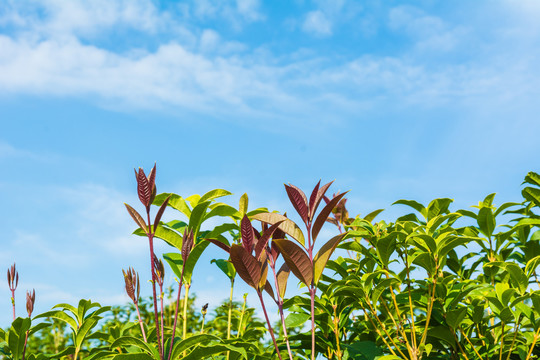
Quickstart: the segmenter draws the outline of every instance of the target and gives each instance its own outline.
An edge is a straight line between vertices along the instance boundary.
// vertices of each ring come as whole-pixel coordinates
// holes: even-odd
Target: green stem
[[[245,293],[243,297],[244,297],[244,299],[241,313],[240,318],[239,324],[238,326],[237,337],[241,337],[243,330],[242,328],[243,320],[245,312],[247,300],[247,293]]]
[[[190,283],[187,283],[183,286],[185,286],[184,304],[183,311],[183,339],[186,339],[187,331],[187,311],[189,296]]]
[[[231,320],[232,316],[233,298],[234,282],[234,278],[231,278],[230,296],[229,299],[228,319],[227,326],[227,340],[229,340],[231,336]],[[229,350],[227,353],[227,360],[229,360],[230,354]]]

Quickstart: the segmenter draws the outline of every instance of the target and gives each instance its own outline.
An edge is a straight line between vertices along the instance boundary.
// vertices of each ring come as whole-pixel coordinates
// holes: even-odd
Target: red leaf
[[[290,185],[285,185],[286,191],[289,198],[294,207],[304,222],[307,222],[308,216],[307,199],[304,193],[300,189],[293,185],[289,184]]]
[[[241,231],[242,243],[245,249],[250,253],[253,251],[254,237],[254,230],[252,225],[247,215],[244,215],[244,216],[241,221]]]
[[[309,219],[311,220],[314,213],[313,209],[316,201],[320,184],[321,181],[319,179],[319,181],[316,185],[311,194],[309,202],[309,212],[308,210]]]
[[[148,234],[148,229],[144,220],[140,214],[133,208],[129,205],[125,204],[127,210],[130,215],[137,224],[144,232]]]
[[[148,184],[150,191],[151,189],[151,194],[149,198],[148,205],[149,206],[151,205],[156,195],[156,187],[155,183],[156,171],[156,163],[148,176]]]
[[[149,186],[148,181],[148,179],[145,174],[143,169],[139,167],[139,171],[137,176],[138,194],[139,198],[141,202],[147,209],[147,212],[149,209],[149,202],[152,195],[152,190]]]
[[[258,290],[258,286],[261,276],[261,264],[256,260],[254,256],[241,246],[237,244],[233,244],[230,249],[230,254],[231,260],[237,272],[242,279],[250,286]]]
[[[317,210],[318,207],[326,192],[330,186],[333,182],[333,181],[326,184],[320,188],[319,189],[316,196],[313,207],[310,207],[310,218],[313,219]]]
[[[313,268],[310,260],[308,256],[300,246],[289,240],[281,239],[273,240],[273,246],[277,246],[281,254],[282,254],[287,265],[299,280],[306,285],[310,286],[313,279]]]
[[[154,234],[156,231],[156,229],[159,224],[159,223],[167,205],[170,198],[170,194],[164,201],[160,207],[156,215],[154,222]]]
[[[317,237],[322,227],[328,218],[334,208],[338,203],[341,199],[347,192],[335,196],[326,206],[325,206],[316,219],[312,229],[312,233],[313,243]]]
[[[230,252],[230,246],[216,239],[204,239],[214,244],[224,250],[228,253]]]
[[[269,229],[264,232],[258,241],[255,247],[255,256],[258,260],[259,259],[262,252],[266,246],[270,238],[278,228],[279,226],[283,221],[279,221],[271,226]]]

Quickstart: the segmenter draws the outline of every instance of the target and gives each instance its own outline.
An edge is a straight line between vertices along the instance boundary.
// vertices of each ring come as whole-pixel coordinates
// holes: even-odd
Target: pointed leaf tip
[[[294,207],[304,222],[308,222],[308,209],[307,200],[306,196],[302,190],[291,184],[285,185],[286,191],[289,198]]]

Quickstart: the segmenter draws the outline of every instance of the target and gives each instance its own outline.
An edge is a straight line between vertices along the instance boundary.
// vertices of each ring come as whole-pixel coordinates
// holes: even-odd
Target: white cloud
[[[305,32],[314,34],[314,35],[323,37],[332,35],[332,24],[323,12],[319,10],[315,10],[317,11],[312,11],[307,14],[302,26],[302,30]]]

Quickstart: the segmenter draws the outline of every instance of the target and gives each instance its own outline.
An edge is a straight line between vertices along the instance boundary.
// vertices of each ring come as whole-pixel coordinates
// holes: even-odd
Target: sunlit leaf
[[[345,234],[341,234],[334,237],[324,244],[314,258],[313,265],[314,279],[314,284],[317,284],[322,274],[328,260],[336,248],[339,243],[343,240]]]
[[[304,236],[302,232],[298,226],[292,221],[286,217],[282,215],[274,213],[261,213],[252,216],[252,219],[258,220],[270,224],[274,224],[281,221],[283,222],[279,225],[279,229],[280,229],[303,245],[305,244]]]
[[[215,189],[210,191],[209,191],[202,196],[199,200],[199,202],[203,202],[215,199],[221,197],[225,196],[232,195],[232,193],[226,190],[222,189]]]
[[[286,291],[288,278],[290,273],[290,270],[286,263],[283,263],[283,264],[276,274],[277,281],[277,285],[279,289],[278,292],[281,299],[284,299]]]
[[[247,193],[245,193],[240,197],[239,204],[239,211],[241,215],[242,216],[247,213],[247,212],[249,201]]]

